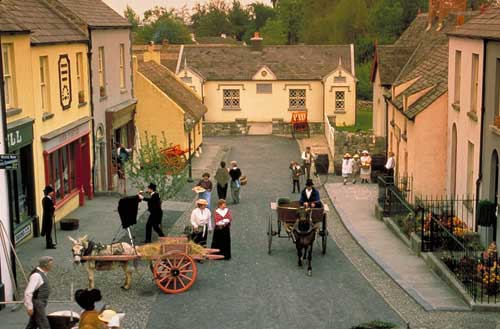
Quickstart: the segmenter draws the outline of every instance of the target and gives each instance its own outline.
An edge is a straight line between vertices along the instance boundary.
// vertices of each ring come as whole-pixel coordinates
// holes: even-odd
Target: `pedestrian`
[[[105,309],[98,317],[98,319],[103,322],[106,326],[106,328],[116,329],[120,329],[120,322],[122,318],[123,318],[125,314],[123,313],[118,313],[113,310],[109,309]]]
[[[210,178],[210,174],[206,172],[202,175],[202,179],[198,182],[196,186],[203,187],[204,191],[199,193],[198,196],[199,199],[205,199],[208,203],[207,208],[210,209],[211,194],[213,187],[213,185],[209,178]]]
[[[356,184],[357,178],[359,176],[360,172],[360,158],[358,154],[356,152],[353,156],[353,160],[352,177],[353,178],[352,183],[355,184]]]
[[[231,184],[230,182],[231,189],[231,193],[233,204],[239,204],[240,202],[240,191],[241,187],[240,178],[242,175],[240,168],[238,168],[238,165],[236,161],[231,161],[231,165],[232,167],[229,172],[229,174],[231,178]]]
[[[215,211],[214,215],[215,223],[215,228],[214,230],[211,248],[216,249],[220,249],[218,254],[223,255],[225,260],[229,260],[231,257],[231,249],[230,226],[232,221],[232,217],[231,212],[227,206],[226,202],[223,198],[218,201],[218,207]]]
[[[41,235],[46,237],[46,249],[56,249],[56,245],[53,242],[52,238],[52,234],[54,219],[55,208],[54,203],[55,194],[54,190],[52,186],[49,185],[44,188],[44,196],[42,200],[42,207],[43,211],[42,218],[42,226]]]
[[[306,208],[321,208],[322,206],[320,198],[319,191],[314,188],[314,184],[311,178],[306,181],[306,188],[302,191],[301,196],[299,201],[301,205],[302,206]]]
[[[207,206],[208,202],[204,199],[197,199],[196,202],[197,207],[192,211],[191,216],[191,224],[193,228],[192,241],[203,246],[206,246],[207,239],[208,235],[208,231],[212,231],[211,213]]]
[[[102,299],[101,291],[98,289],[93,289],[89,290],[85,289],[78,289],[75,293],[75,300],[77,303],[84,311],[81,313],[78,326],[79,329],[106,329],[107,327],[105,323],[98,318],[99,312],[95,308],[95,303]]]
[[[387,183],[391,183],[391,185],[394,181],[394,176],[395,160],[394,155],[395,155],[391,150],[388,154],[388,156],[389,156],[385,165],[385,169],[386,179]]]
[[[371,178],[371,164],[372,160],[367,150],[364,150],[360,159],[361,163],[360,169],[360,173],[361,183],[369,183]]]
[[[353,159],[352,159],[350,154],[346,152],[342,161],[342,175],[344,179],[343,182],[344,185],[346,185],[348,180],[351,176],[353,172]]]
[[[139,192],[139,197],[141,201],[143,200],[147,201],[148,206],[148,210],[150,214],[148,220],[146,224],[145,234],[145,238],[144,243],[151,243],[152,230],[153,228],[160,238],[165,236],[161,228],[161,224],[163,215],[161,204],[162,202],[160,196],[157,192],[157,187],[155,183],[150,183],[148,187],[149,198],[144,196],[142,191]]]
[[[296,161],[292,161],[290,164],[289,168],[291,171],[291,178],[293,187],[292,189],[292,193],[295,193],[295,187],[297,187],[297,193],[301,193],[300,184],[300,179],[303,174],[302,168],[299,165]]]
[[[214,177],[217,183],[217,190],[218,198],[221,199],[226,199],[227,195],[228,184],[231,177],[230,176],[228,171],[226,167],[226,163],[223,161],[221,161],[220,166],[217,171],[215,177]]]
[[[30,318],[29,322],[25,329],[50,329],[50,325],[47,317],[46,310],[50,293],[50,287],[47,274],[53,268],[53,258],[49,256],[43,256],[39,258],[39,265],[31,272],[27,286],[24,295],[24,305]]]
[[[303,161],[303,166],[305,170],[306,174],[306,178],[307,180],[311,178],[311,167],[313,163],[315,158],[315,154],[311,151],[311,147],[309,146],[307,146],[301,157]]]

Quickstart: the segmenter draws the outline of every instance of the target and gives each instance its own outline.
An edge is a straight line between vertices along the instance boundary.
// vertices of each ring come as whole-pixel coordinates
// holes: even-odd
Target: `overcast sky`
[[[199,3],[203,3],[207,1],[203,0],[103,0],[107,4],[120,14],[123,15],[123,12],[127,4],[131,6],[136,12],[142,16],[143,12],[157,5],[161,6],[179,8],[187,4],[188,8],[192,8],[194,4]],[[241,3],[245,4],[249,4],[255,2],[260,2],[271,5],[271,0],[240,0]]]

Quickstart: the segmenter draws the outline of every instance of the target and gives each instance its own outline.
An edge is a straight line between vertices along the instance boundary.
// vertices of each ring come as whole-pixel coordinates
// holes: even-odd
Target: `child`
[[[346,185],[347,181],[352,174],[353,170],[353,161],[350,154],[348,153],[346,153],[342,162],[342,175],[344,179],[343,184]]]
[[[291,172],[291,176],[293,187],[292,193],[295,193],[295,187],[297,187],[297,193],[301,193],[300,184],[300,178],[303,174],[302,169],[296,161],[292,161],[289,168],[290,168]]]
[[[356,184],[356,180],[360,173],[360,158],[358,154],[356,152],[353,157],[353,166],[352,179],[353,177],[352,183],[355,184]]]

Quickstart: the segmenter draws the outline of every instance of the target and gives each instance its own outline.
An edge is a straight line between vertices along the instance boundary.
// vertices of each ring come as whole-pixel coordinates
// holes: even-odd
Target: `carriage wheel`
[[[269,219],[268,224],[267,236],[268,234],[268,254],[271,254],[272,236],[273,236],[272,227],[272,218],[270,215]]]
[[[195,281],[197,276],[197,268],[195,262],[192,257],[187,254],[177,251],[166,253],[165,258],[158,260],[154,263],[153,270],[154,280],[157,286],[165,293],[176,294],[184,292],[191,288]]]
[[[328,232],[326,224],[326,214],[323,215],[322,224],[322,235],[321,233],[322,241],[322,254],[324,255],[326,254],[326,250],[327,242]]]

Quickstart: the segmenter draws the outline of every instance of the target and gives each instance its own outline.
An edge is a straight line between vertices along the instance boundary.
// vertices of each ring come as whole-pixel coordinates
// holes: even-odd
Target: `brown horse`
[[[298,259],[298,266],[302,267],[302,262],[307,258],[308,263],[307,274],[308,276],[312,276],[312,250],[316,235],[316,231],[312,219],[312,212],[311,208],[305,209],[301,208],[298,212],[298,218],[295,223],[292,232],[294,239],[297,251]]]

